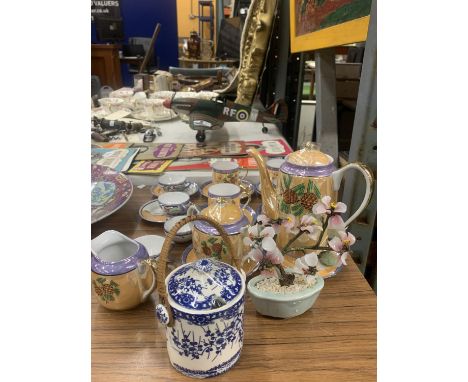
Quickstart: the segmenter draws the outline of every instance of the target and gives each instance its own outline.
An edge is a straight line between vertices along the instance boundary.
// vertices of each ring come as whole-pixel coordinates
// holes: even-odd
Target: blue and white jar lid
[[[183,265],[170,273],[166,279],[166,285],[168,292],[170,305],[180,310],[193,312],[202,311],[221,310],[233,305],[242,297],[245,289],[245,282],[239,271],[230,265],[219,261],[207,258]]]

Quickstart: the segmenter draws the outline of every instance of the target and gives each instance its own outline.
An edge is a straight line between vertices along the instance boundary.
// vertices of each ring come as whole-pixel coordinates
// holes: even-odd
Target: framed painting
[[[357,42],[365,41],[367,37],[369,18],[372,0],[290,0],[290,20],[291,52],[294,53],[315,50]]]

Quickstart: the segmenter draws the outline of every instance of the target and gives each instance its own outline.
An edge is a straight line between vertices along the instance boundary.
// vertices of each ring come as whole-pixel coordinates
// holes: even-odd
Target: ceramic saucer
[[[242,190],[241,197],[241,199],[247,198],[248,196],[252,196],[252,195],[255,191],[255,187],[253,184],[246,180],[241,180],[241,182],[240,186]],[[200,187],[202,195],[206,197],[208,197],[208,190],[210,186],[214,184],[212,180],[210,180],[204,183],[203,183],[201,187]]]
[[[142,236],[135,239],[134,240],[140,243],[146,248],[148,253],[150,257],[158,257],[160,254],[163,244],[165,240],[165,237],[156,235],[144,235],[146,236]]]
[[[181,192],[184,192],[191,196],[195,195],[200,190],[198,184],[194,182],[190,182],[189,186]],[[162,193],[166,192],[161,185],[157,185],[151,188],[151,192],[155,197],[159,197]]]
[[[164,223],[168,218],[160,205],[158,200],[152,200],[140,206],[139,213],[140,217],[145,220],[149,222],[160,223]]]

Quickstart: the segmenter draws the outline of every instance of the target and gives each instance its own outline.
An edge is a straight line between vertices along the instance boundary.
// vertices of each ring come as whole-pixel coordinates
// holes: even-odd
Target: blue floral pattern
[[[173,366],[180,372],[190,377],[201,378],[212,377],[220,374],[230,369],[240,357],[241,349],[237,352],[227,361],[220,364],[208,370],[191,370],[174,363]]]
[[[239,294],[242,288],[242,280],[238,271],[228,264],[210,259],[202,259],[192,263],[186,264],[178,269],[171,277],[168,283],[168,290],[169,294],[174,301],[181,306],[189,309],[200,310],[209,310],[217,308],[216,303],[226,304],[230,301],[234,300]]]
[[[242,297],[240,304],[236,304],[236,309],[232,315],[218,319],[210,325],[206,325],[201,326],[203,332],[197,331],[197,335],[191,326],[191,322],[184,324],[184,320],[179,318],[177,323],[181,325],[174,325],[170,330],[171,345],[178,353],[181,356],[187,357],[192,360],[199,359],[202,357],[215,361],[228,346],[232,349],[235,346],[241,348],[242,346],[244,333],[243,328],[244,299]]]
[[[213,324],[214,320],[220,319],[221,318],[225,320],[231,319],[237,315],[240,307],[244,302],[244,298],[241,298],[238,302],[231,307],[222,311],[210,314],[190,314],[182,312],[176,309],[172,308],[173,318],[181,318],[185,320],[194,325],[201,326]]]
[[[156,313],[157,317],[162,324],[167,324],[169,321],[169,317],[166,309],[162,304],[158,304],[156,307]]]

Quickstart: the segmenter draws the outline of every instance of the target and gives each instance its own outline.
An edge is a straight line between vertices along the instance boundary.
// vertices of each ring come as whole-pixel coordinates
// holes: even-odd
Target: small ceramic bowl
[[[186,214],[188,209],[190,205],[190,198],[188,194],[181,192],[176,191],[174,192],[167,192],[160,195],[158,199],[159,203],[161,207],[165,212],[169,216],[173,216],[182,215]]]
[[[302,314],[311,308],[317,299],[324,285],[323,278],[317,275],[317,281],[314,286],[298,292],[287,294],[279,294],[271,292],[260,291],[256,286],[257,283],[262,280],[266,276],[260,275],[251,279],[247,284],[247,288],[257,312],[263,315],[279,318],[291,318]]]
[[[189,242],[192,238],[193,223],[188,223],[180,228],[173,240],[178,243],[184,243]],[[187,217],[185,214],[181,216],[172,217],[164,223],[164,229],[167,235],[177,222]]]
[[[185,176],[181,174],[176,174],[178,173],[172,174],[167,173],[159,177],[159,183],[163,188],[166,192],[175,191],[183,191],[190,185],[187,181]]]

